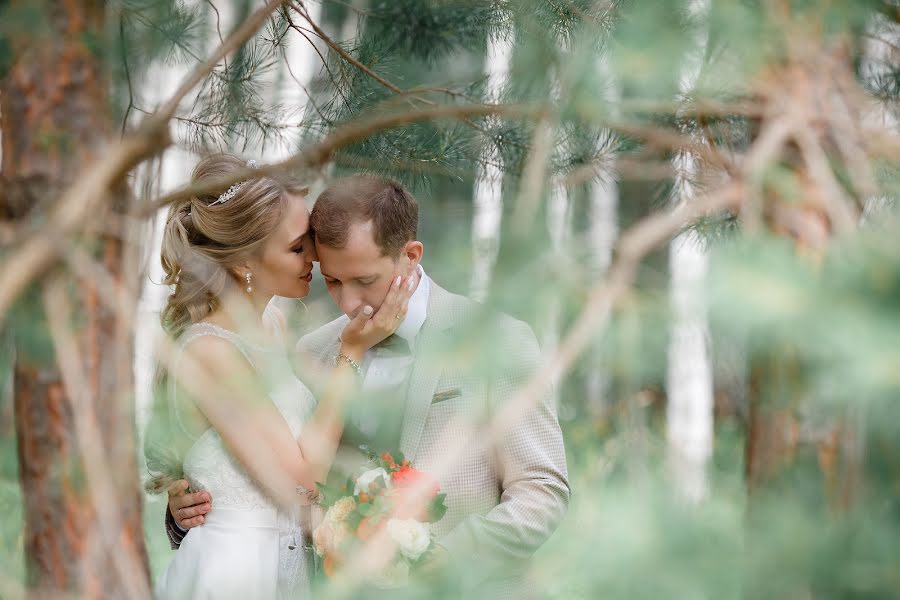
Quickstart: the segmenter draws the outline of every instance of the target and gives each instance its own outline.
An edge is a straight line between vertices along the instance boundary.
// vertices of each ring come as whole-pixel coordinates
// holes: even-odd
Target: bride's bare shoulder
[[[183,352],[186,356],[186,362],[191,362],[211,373],[234,373],[245,370],[251,370],[251,366],[246,358],[233,341],[217,335],[208,334],[194,336],[185,344]]]

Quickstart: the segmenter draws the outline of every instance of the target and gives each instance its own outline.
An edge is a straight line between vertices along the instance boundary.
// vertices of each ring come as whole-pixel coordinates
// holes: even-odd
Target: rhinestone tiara
[[[246,180],[239,182],[232,185],[213,202],[208,206],[212,206],[225,203],[233,198],[238,192],[249,180]],[[255,169],[258,168],[258,163],[253,159],[247,161],[246,166],[251,169]]]

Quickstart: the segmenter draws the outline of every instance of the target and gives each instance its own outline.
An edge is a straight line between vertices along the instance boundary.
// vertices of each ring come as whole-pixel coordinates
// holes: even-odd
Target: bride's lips
[[[307,275],[303,276],[300,277],[300,279],[305,281],[307,282],[311,282],[312,278],[312,271],[310,271]]]

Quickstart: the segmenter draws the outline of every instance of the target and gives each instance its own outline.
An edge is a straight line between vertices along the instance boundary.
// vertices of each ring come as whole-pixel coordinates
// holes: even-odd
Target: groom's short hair
[[[337,180],[320,194],[315,203],[310,216],[310,228],[316,242],[332,248],[344,248],[348,240],[350,226],[357,224],[372,222],[374,240],[384,256],[396,256],[407,242],[417,238],[418,206],[414,197],[399,182],[373,175],[358,174]]]

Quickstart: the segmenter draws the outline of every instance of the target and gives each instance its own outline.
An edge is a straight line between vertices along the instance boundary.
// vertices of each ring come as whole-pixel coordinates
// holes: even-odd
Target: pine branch
[[[510,429],[539,404],[549,388],[571,370],[575,363],[609,322],[613,309],[627,294],[635,282],[638,266],[652,251],[669,241],[676,234],[700,218],[736,207],[740,200],[740,185],[730,184],[710,195],[672,210],[660,211],[643,219],[628,229],[619,240],[614,261],[605,279],[591,289],[586,303],[554,354],[545,361],[479,431],[479,451],[504,438]],[[430,474],[439,478],[449,473],[466,453],[472,451],[472,438],[468,436],[456,436],[454,443],[443,449],[439,460],[430,466]],[[364,558],[360,552],[345,567],[349,573],[360,572]],[[385,542],[375,536],[367,545],[374,552],[384,551]]]
[[[375,133],[408,124],[437,119],[453,119],[460,120],[494,115],[510,119],[537,118],[543,114],[543,109],[519,105],[441,105],[408,112],[378,115],[349,122],[337,128],[322,141],[279,163],[236,171],[228,176],[188,185],[164,196],[144,209],[143,214],[148,216],[171,203],[193,195],[207,193],[222,189],[249,177],[294,170],[313,170],[323,165],[340,149],[362,140]]]
[[[314,21],[306,10],[301,6],[291,6],[311,26],[316,35],[326,43],[330,48],[341,56],[346,61],[391,91],[397,94],[404,94],[400,88],[386,80],[357,60],[326,34]],[[296,27],[289,17],[287,18],[292,27]]]
[[[129,116],[131,111],[135,107],[134,98],[134,93],[128,61],[128,51],[126,43],[125,26],[125,21],[124,14],[120,14],[119,21],[119,33],[123,51],[123,65],[125,73],[129,100],[122,121],[120,136],[124,136],[126,131]]]
[[[206,0],[207,4],[214,13],[216,17],[216,29],[220,45],[224,43],[224,39],[221,28],[221,16],[218,9],[214,4],[213,0]],[[228,67],[228,63],[227,58],[223,58],[223,63],[226,75],[227,77]]]
[[[347,97],[346,97],[338,84],[338,80],[330,70],[327,59],[323,55],[313,40],[309,37],[304,29],[298,26],[292,21],[287,13],[288,8],[284,8],[284,13],[290,27],[293,29],[307,41],[321,60],[323,69],[327,72],[330,79],[334,85],[335,89],[344,101],[346,105],[350,103]]]
[[[172,49],[179,49],[185,54],[197,62],[202,62],[200,58],[189,45],[189,41],[192,37],[191,32],[196,27],[195,20],[191,18],[190,11],[179,5],[162,8],[161,13],[162,20],[155,19],[153,14],[148,16],[147,11],[133,5],[126,5],[122,11],[122,17],[128,16],[140,23],[148,30],[160,34],[167,44],[147,44],[154,51],[162,49],[169,50],[174,57],[175,53]],[[174,25],[175,31],[169,30]],[[165,10],[172,7],[173,11]]]
[[[201,81],[212,72],[216,65],[253,35],[285,0],[272,0],[255,12],[216,49],[207,61],[194,69],[160,110],[145,119],[137,129],[113,145],[72,184],[63,194],[42,230],[31,235],[8,254],[0,272],[0,322],[5,319],[11,306],[30,282],[44,274],[58,258],[58,251],[53,240],[67,236],[71,232],[78,231],[91,216],[95,215],[102,206],[112,201],[111,191],[136,165],[160,152],[172,142],[167,127],[184,97]]]
[[[263,26],[272,13],[289,0],[268,0],[265,6],[259,9],[246,20],[241,25],[203,64],[197,66],[188,76],[168,102],[158,110],[154,118],[166,122],[173,116],[184,97],[202,80],[213,71],[220,61],[236,50],[257,31]]]

